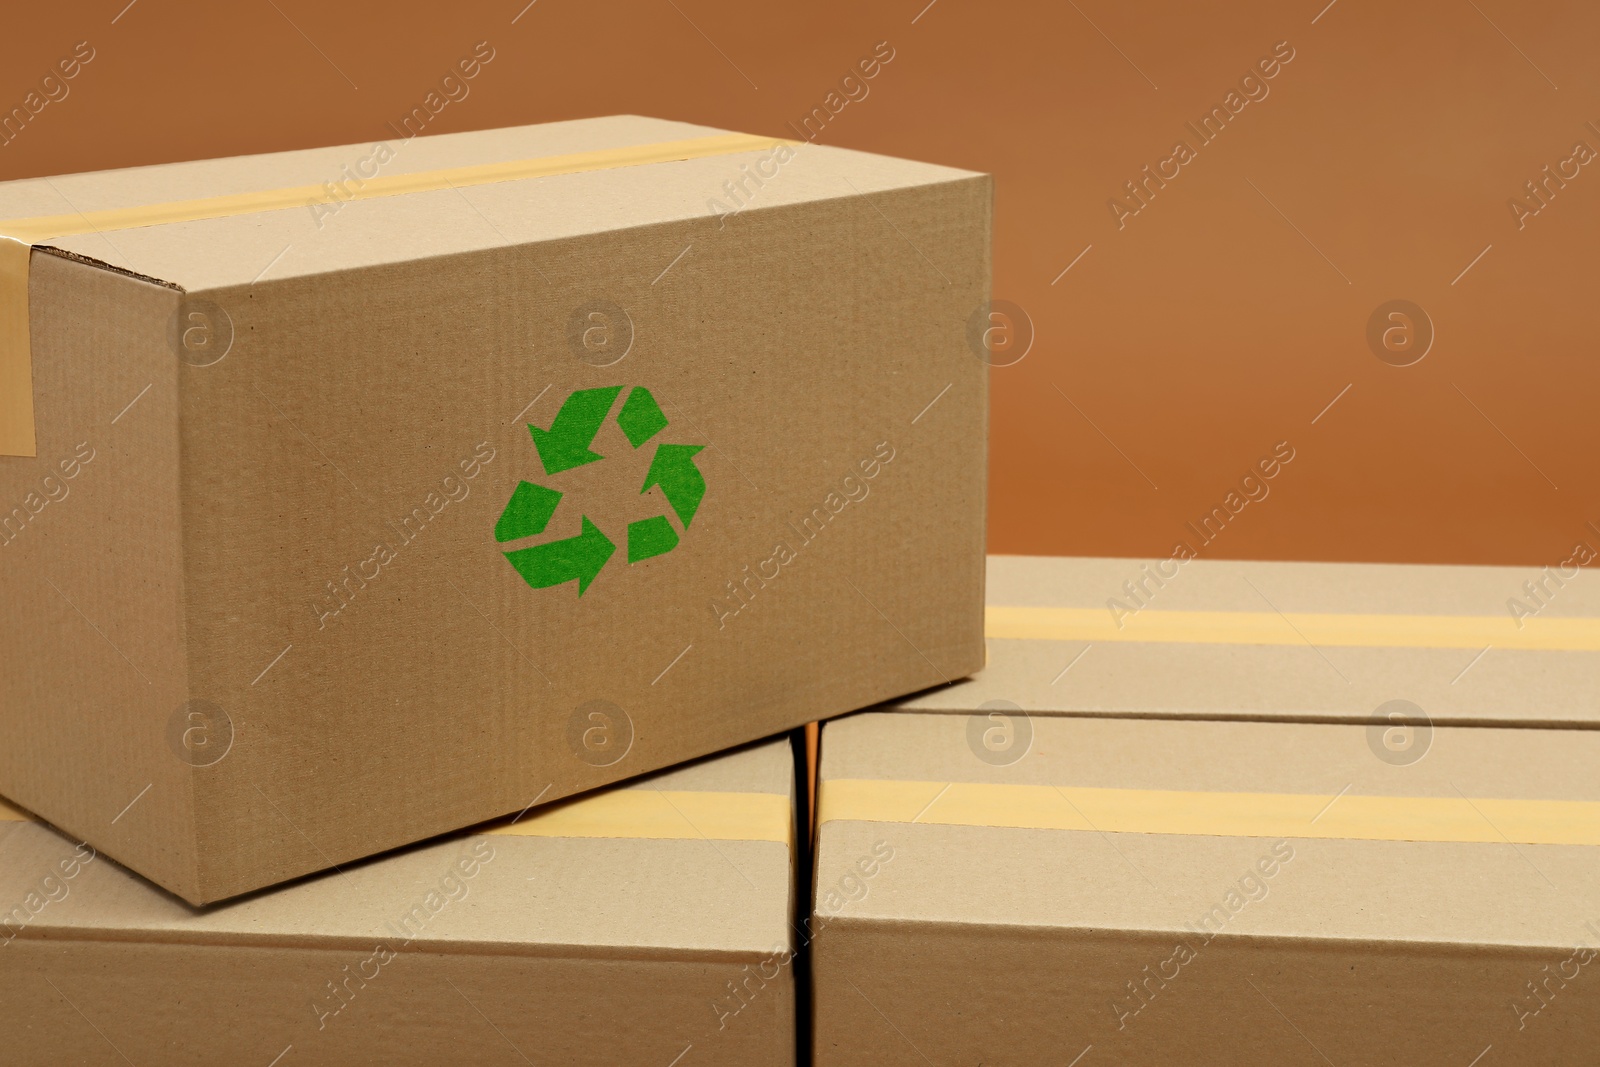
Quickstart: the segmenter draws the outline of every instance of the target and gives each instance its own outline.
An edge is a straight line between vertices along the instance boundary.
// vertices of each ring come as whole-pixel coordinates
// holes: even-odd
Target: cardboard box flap
[[[376,937],[453,952],[472,946],[547,953],[574,947],[622,955],[765,953],[789,942],[793,762],[787,741],[773,741],[529,813],[520,819],[352,865],[284,888],[197,910],[70,840],[12,808],[0,813],[0,900],[15,907],[0,919],[0,936],[87,938],[147,941],[364,945]],[[617,799],[641,798],[676,814],[680,824],[666,831]],[[598,808],[599,818],[574,818]]]
[[[730,209],[748,195],[753,209],[975,176],[954,169],[650,118],[612,117],[0,183],[0,231],[194,291],[394,263],[699,217],[717,222],[720,202]],[[42,219],[59,219],[79,232],[52,235]],[[504,164],[533,163],[535,174],[518,178]],[[723,186],[743,182],[743,194]],[[760,184],[781,172],[786,180]]]
[[[1435,724],[1600,727],[1600,708],[1592,698],[1593,679],[1600,675],[1600,581],[1579,564],[1581,556],[1543,569],[1414,565],[989,557],[986,599],[989,663],[982,675],[897,703],[918,711],[968,711],[993,700],[1033,713],[1367,722],[1398,700]]]
[[[894,862],[841,920],[940,923],[996,928],[1108,929],[1387,942],[1461,943],[1569,948],[1600,921],[1600,733],[1441,728],[1415,739],[1420,757],[1397,763],[1365,727],[1321,724],[1151,721],[1050,717],[1023,719],[873,713],[840,720],[823,728],[818,885],[829,885],[869,843],[882,838],[894,848]],[[1015,729],[1018,749],[1002,757],[984,744],[989,729]]]

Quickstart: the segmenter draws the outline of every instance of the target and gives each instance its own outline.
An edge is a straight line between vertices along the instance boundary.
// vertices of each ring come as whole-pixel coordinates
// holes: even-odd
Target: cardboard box
[[[959,677],[980,666],[987,370],[968,334],[988,295],[991,184],[985,175],[669,122],[620,117],[0,184],[0,232],[48,247],[0,241],[0,362],[31,375],[35,434],[22,442],[20,412],[7,410],[13,457],[0,457],[0,728],[0,792],[192,902],[211,902]]]
[[[529,813],[520,820],[332,871],[281,889],[200,910],[189,907],[74,840],[8,809],[0,825],[0,986],[8,1006],[0,1027],[7,1063],[311,1063],[626,1063],[795,1064],[796,982],[790,951],[793,910],[794,761],[789,744],[779,740]]]
[[[1600,727],[1594,682],[1600,677],[1600,580],[1587,565],[1594,555],[1580,552],[1560,565],[1536,568],[990,556],[987,599],[988,666],[977,676],[894,703],[909,710],[966,713],[982,708],[1007,713],[1388,723],[1420,731],[1448,724]]]
[[[1425,759],[1398,766],[1371,750],[1364,727],[1335,724],[1035,718],[1031,749],[1012,764],[997,763],[964,716],[867,713],[824,725],[813,948],[818,1065],[1008,1064],[1363,1065],[1573,1064],[1592,1062],[1600,1020],[1600,731],[1448,727],[1437,730]]]

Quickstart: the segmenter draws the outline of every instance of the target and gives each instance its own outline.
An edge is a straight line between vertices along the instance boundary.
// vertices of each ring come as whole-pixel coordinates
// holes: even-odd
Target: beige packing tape
[[[989,638],[1058,641],[1168,643],[1484,649],[1600,651],[1600,618],[1577,618],[1485,616],[1142,610],[1118,624],[1105,609],[991,605],[986,610],[986,634]]]
[[[355,189],[334,191],[320,184],[127,208],[0,221],[0,455],[33,457],[37,454],[28,305],[28,274],[32,248],[66,236],[211,219],[326,204],[666,162],[673,162],[794,145],[796,141],[741,134],[720,135],[566,155],[374,177]]]
[[[910,823],[1098,832],[1305,839],[1577,845],[1600,845],[1600,802],[1490,798],[1246,793],[891,780],[833,779],[820,784],[818,825],[831,821]]]

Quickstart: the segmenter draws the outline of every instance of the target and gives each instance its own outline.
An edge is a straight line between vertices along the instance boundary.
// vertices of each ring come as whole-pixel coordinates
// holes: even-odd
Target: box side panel
[[[492,952],[508,945],[557,945],[568,955],[781,959],[789,940],[790,852],[775,842],[628,839],[481,835],[465,836],[334,871],[286,887],[198,910],[42,825],[0,822],[5,861],[0,869],[0,948],[17,938],[156,941],[198,944],[261,943],[362,946],[371,938],[400,938],[419,950]]]
[[[0,749],[0,793],[179,893],[193,890],[191,778],[198,757],[181,745],[169,745],[168,731],[187,696],[179,526],[178,391],[183,370],[166,340],[181,298],[175,290],[60,256],[35,251],[31,265],[30,310],[39,449],[37,459],[0,457],[0,612],[4,613],[0,699],[7,742]]]
[[[795,1043],[792,984],[786,973],[761,986],[751,982],[742,1012],[727,1009],[730,985],[746,981],[756,961],[601,960],[397,951],[379,942],[365,949],[255,948],[29,940],[7,946],[0,984],[8,1008],[0,1022],[8,1062],[124,1065],[128,1062],[182,1065],[289,1062],[335,1066],[458,1062],[521,1067],[527,1063],[670,1063],[692,1045],[695,1062],[733,1066],[792,1063]]]
[[[1573,950],[1539,954],[1471,945],[1420,947],[1388,942],[1338,945],[1234,939],[1035,930],[941,924],[880,924],[840,918],[823,930],[815,942],[816,1063],[825,1067],[879,1067],[944,1062],[1058,1065],[1082,1056],[1124,1063],[1339,1065],[1366,1067],[1403,1063],[1429,1067],[1460,1067],[1492,1046],[1495,1062],[1522,1065],[1586,1062],[1600,1036],[1600,983],[1557,977],[1537,995],[1528,988],[1565,966],[1571,976],[1588,973]]]
[[[197,686],[234,716],[238,740],[230,757],[204,777],[205,899],[216,899],[664,766],[965,675],[980,666],[987,368],[968,345],[968,325],[989,293],[990,183],[981,177],[873,194],[745,213],[722,227],[708,219],[207,294],[232,316],[235,352],[184,395],[185,516]],[[523,482],[561,495],[535,528],[499,525]]]

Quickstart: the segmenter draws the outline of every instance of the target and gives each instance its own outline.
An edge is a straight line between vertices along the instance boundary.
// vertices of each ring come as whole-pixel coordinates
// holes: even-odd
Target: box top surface
[[[1478,728],[1438,728],[1398,754],[1362,726],[1328,724],[1170,721],[1051,717],[1012,721],[1026,753],[1007,765],[1015,749],[979,757],[984,731],[1007,723],[963,716],[865,713],[824,726],[818,886],[826,888],[881,839],[896,851],[863,898],[844,904],[839,921],[934,922],[978,927],[1194,933],[1406,943],[1463,943],[1564,948],[1600,937],[1600,747],[1600,732]]]
[[[992,700],[1007,700],[1030,712],[1323,721],[1368,721],[1391,701],[1406,700],[1436,724],[1600,727],[1600,708],[1592,698],[1593,679],[1600,676],[1600,582],[1587,567],[1522,568],[1371,564],[991,556],[988,562],[988,668],[976,678],[918,695],[895,705],[919,711],[968,711]]]
[[[970,172],[813,144],[791,147],[792,157],[775,161],[771,138],[756,149],[641,165],[625,165],[628,149],[729,135],[714,128],[637,116],[608,117],[114,170],[0,183],[0,221],[76,215],[287,189],[306,189],[306,198],[293,207],[124,229],[108,228],[36,242],[195,292],[546,241],[689,219],[717,224],[719,212],[737,203],[724,182],[743,182],[750,211],[972,177]],[[609,153],[607,160],[574,172],[477,185],[459,176],[433,189],[364,199],[339,199],[403,176],[510,162]],[[336,190],[332,204],[312,204],[319,191]]]
[[[641,955],[765,953],[789,942],[793,762],[789,745],[780,739],[530,812],[513,825],[499,824],[328,872],[285,887],[202,909],[193,908],[103,857],[92,858],[67,879],[60,864],[73,856],[75,842],[13,810],[0,819],[0,899],[13,909],[0,920],[0,935],[214,943],[389,944],[521,952],[572,951]]]
[[[1179,573],[1145,599],[1150,611],[1271,611],[1263,596],[1284,613],[1320,612],[1361,614],[1500,615],[1515,625],[1505,606],[1507,598],[1528,596],[1521,583],[1539,578],[1541,568],[1528,567],[1222,560],[1198,559],[1172,565]],[[1122,583],[1142,578],[1141,564],[1157,562],[1129,558],[990,555],[988,573],[988,603],[993,604],[1087,607],[1107,611],[1107,599],[1118,599],[1137,609]],[[1583,618],[1600,616],[1600,581],[1581,569],[1547,603],[1537,617]]]

